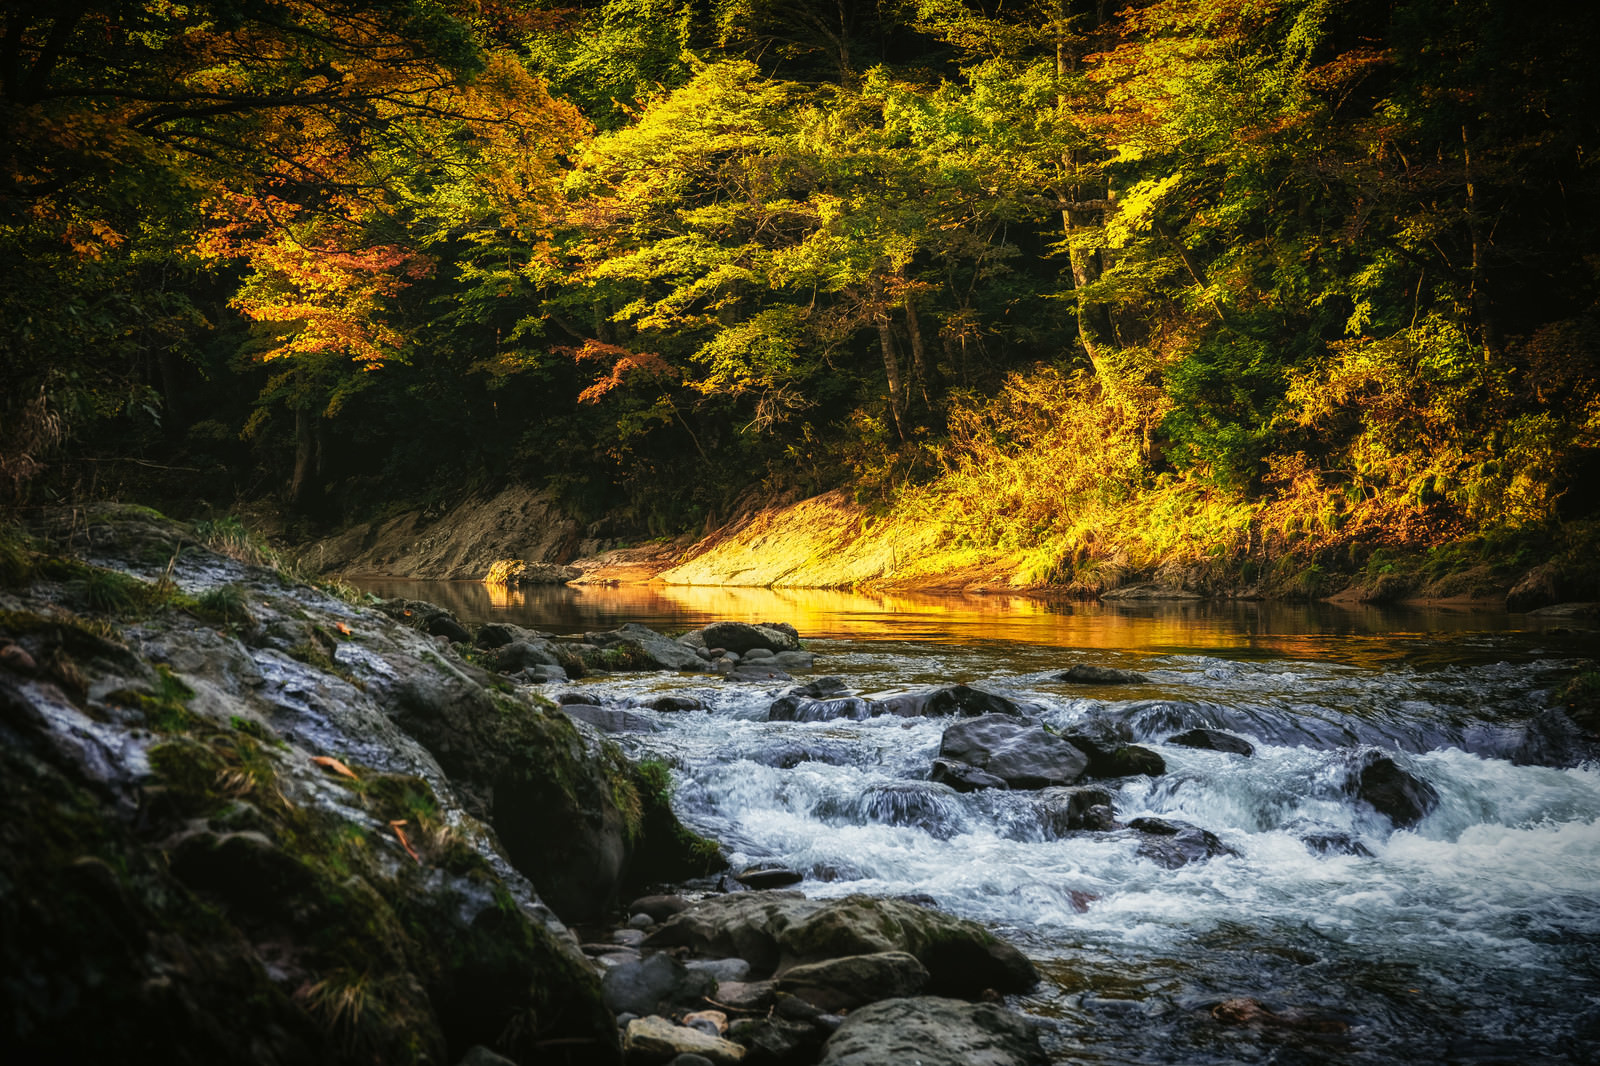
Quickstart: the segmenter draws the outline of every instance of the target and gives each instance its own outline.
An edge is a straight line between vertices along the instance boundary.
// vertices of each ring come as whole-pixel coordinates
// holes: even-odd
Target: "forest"
[[[11,509],[109,496],[185,511],[270,499],[309,531],[512,482],[549,487],[572,512],[620,537],[707,531],[747,507],[844,488],[871,512],[921,515],[955,545],[1031,552],[1039,583],[1181,556],[1236,568],[1268,547],[1307,592],[1326,568],[1380,574],[1407,558],[1442,568],[1566,561],[1567,598],[1594,598],[1600,456],[1600,10],[1548,0],[622,0],[552,3],[506,0],[16,0],[0,28],[0,499]]]

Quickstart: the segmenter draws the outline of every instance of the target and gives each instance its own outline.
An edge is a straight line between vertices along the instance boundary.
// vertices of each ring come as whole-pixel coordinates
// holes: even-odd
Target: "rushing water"
[[[1139,855],[1131,832],[1051,834],[1027,791],[959,794],[925,780],[948,720],[886,718],[808,723],[765,721],[777,686],[729,683],[703,677],[633,675],[576,684],[619,706],[663,690],[698,696],[708,711],[656,715],[663,731],[617,737],[633,754],[667,758],[677,769],[676,805],[685,819],[725,841],[736,862],[776,860],[806,873],[807,895],[915,895],[988,925],[1029,952],[1047,979],[1017,1006],[1046,1020],[1046,1044],[1057,1062],[1595,1062],[1600,1040],[1600,764],[1546,767],[1527,738],[1578,656],[1594,654],[1594,631],[1537,630],[1513,615],[1234,606],[1118,611],[1007,598],[859,597],[851,594],[693,589],[554,590],[495,603],[478,584],[374,583],[374,591],[439,601],[473,622],[499,618],[560,633],[602,629],[630,620],[669,630],[725,618],[792,621],[817,655],[817,669],[868,695],[961,681],[1040,706],[1051,727],[1108,726],[1162,754],[1168,773],[1110,782],[1119,820],[1150,814],[1206,827],[1238,854],[1169,870]],[[1377,748],[1438,790],[1440,805],[1413,829],[1399,831],[1348,795],[1353,760]],[[1150,683],[1107,691],[1051,679],[1078,660],[1140,670]],[[1202,724],[1246,737],[1256,748],[1251,758],[1166,744],[1171,734]],[[1342,839],[1354,853],[1315,851],[1306,838]],[[1224,1005],[1241,997],[1258,1001],[1270,1015]]]

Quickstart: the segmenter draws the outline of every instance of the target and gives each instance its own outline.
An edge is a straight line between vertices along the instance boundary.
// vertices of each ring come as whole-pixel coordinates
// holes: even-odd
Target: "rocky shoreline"
[[[564,641],[502,625],[470,632],[446,613],[415,602],[362,606],[205,549],[189,528],[137,507],[51,516],[0,552],[0,785],[8,809],[0,874],[7,1035],[22,1061],[102,1058],[196,1062],[247,1056],[254,1062],[721,1062],[835,1064],[898,1061],[894,1047],[945,1048],[924,1062],[1043,1062],[1033,1025],[996,1002],[1038,980],[1028,959],[981,928],[911,900],[808,901],[797,892],[750,889],[792,880],[787,871],[752,869],[718,877],[720,850],[672,816],[666,767],[629,762],[605,733],[632,723],[596,702],[555,704],[537,693],[548,680],[611,670],[662,669],[774,681],[813,665],[792,627],[726,624],[675,641],[638,626]]]

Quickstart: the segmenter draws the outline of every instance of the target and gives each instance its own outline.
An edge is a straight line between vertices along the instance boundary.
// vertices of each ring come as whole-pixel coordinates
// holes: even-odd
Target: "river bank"
[[[1131,512],[1099,536],[1095,550],[1066,552],[1048,541],[1004,549],[975,546],[946,520],[908,508],[877,514],[840,492],[757,507],[697,538],[688,535],[639,543],[602,535],[604,524],[584,526],[562,511],[550,495],[515,485],[435,513],[411,511],[292,543],[289,549],[306,571],[326,575],[479,581],[502,558],[575,566],[582,584],[658,582],[671,585],[859,589],[868,591],[1001,592],[1051,598],[1134,602],[1195,599],[1328,600],[1351,603],[1490,604],[1525,610],[1600,598],[1600,530],[1592,523],[1572,523],[1537,533],[1410,541],[1399,545],[1382,528],[1348,527],[1335,534],[1265,533],[1274,516],[1232,514],[1224,524],[1204,499],[1167,499],[1159,523],[1189,531],[1160,550],[1137,544],[1139,515]],[[259,511],[250,521],[270,535],[294,542],[277,516]]]

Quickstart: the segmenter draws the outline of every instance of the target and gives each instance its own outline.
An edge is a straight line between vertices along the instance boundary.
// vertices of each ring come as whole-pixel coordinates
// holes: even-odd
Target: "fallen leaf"
[[[389,822],[390,827],[406,851],[419,865],[422,861],[419,855],[412,847],[403,831],[403,827],[407,824],[407,820],[396,820]]]
[[[337,774],[358,780],[358,775],[339,759],[328,756],[313,756],[310,761]]]
[[[338,622],[336,625],[336,629],[342,634],[348,636],[352,633],[350,626],[343,622]]]

